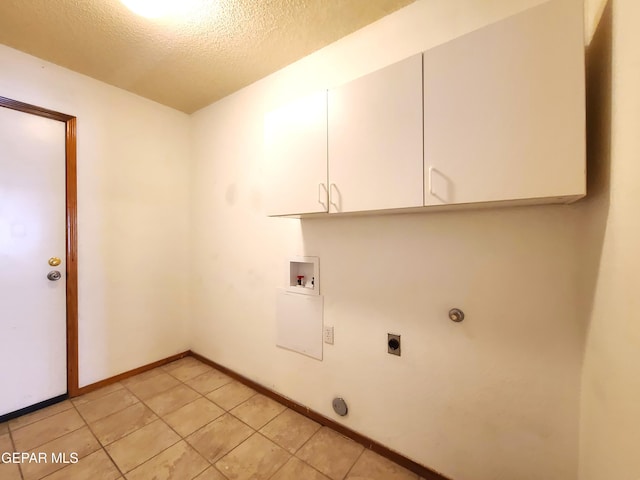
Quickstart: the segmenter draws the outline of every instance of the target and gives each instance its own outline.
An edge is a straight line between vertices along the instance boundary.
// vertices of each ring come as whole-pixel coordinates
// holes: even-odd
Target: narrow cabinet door
[[[329,91],[328,103],[330,212],[353,212],[422,206],[423,201],[422,82],[422,55],[419,54]]]
[[[273,216],[328,212],[327,157],[327,91],[323,90],[283,106],[266,114],[264,121],[264,168],[266,184],[265,188],[267,209],[267,214]]]
[[[585,195],[585,136],[583,20],[580,2],[569,0],[552,0],[425,52],[424,65],[425,205],[452,204]]]

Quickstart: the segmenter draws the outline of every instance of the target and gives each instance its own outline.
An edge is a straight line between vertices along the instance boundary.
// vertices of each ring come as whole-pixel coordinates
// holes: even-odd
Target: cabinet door
[[[422,108],[422,55],[418,54],[405,60],[358,79],[338,88],[329,90],[328,104],[330,212],[350,212],[422,206],[423,197]]]
[[[321,91],[286,105],[266,114],[264,121],[264,166],[266,185],[265,191],[266,195],[267,214],[273,216],[328,212],[327,183],[327,91]]]
[[[425,205],[448,204],[585,195],[585,113],[583,21],[581,3],[573,0],[553,0],[424,52]]]

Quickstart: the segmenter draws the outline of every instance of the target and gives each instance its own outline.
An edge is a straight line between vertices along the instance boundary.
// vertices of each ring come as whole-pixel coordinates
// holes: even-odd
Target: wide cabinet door
[[[585,194],[585,161],[584,56],[582,14],[579,3],[571,0],[553,0],[424,52],[424,99],[425,205],[453,204],[580,195]]]
[[[400,62],[328,91],[328,166],[330,198],[329,213],[335,213],[390,209],[423,206],[422,99],[422,55],[418,54]]]
[[[295,101],[266,114],[264,120],[264,161],[266,204],[267,214],[275,216],[328,212],[327,175],[327,92],[324,90]]]

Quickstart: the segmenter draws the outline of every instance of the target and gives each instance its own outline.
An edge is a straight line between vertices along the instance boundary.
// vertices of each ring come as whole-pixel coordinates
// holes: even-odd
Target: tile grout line
[[[229,409],[228,410],[214,401],[210,399],[209,400],[211,401],[225,410],[225,411],[239,420],[242,421],[242,420],[235,416],[231,411],[232,410],[238,407],[248,401],[254,397],[259,394],[257,391],[256,392],[246,399],[235,405]]]
[[[344,436],[338,432],[327,426],[320,425],[320,427],[298,448],[293,456],[305,464],[309,466],[320,473],[325,477],[329,478],[329,476],[322,472],[306,461],[298,456],[298,453],[323,429],[321,428],[325,428],[344,437]],[[369,449],[363,446],[363,449],[358,455],[348,470],[345,475],[341,480],[345,480],[350,473],[352,469],[355,465],[364,452]],[[346,437],[349,441],[354,441]]]
[[[268,478],[271,479],[277,475],[289,462],[293,458],[298,458],[294,456],[296,455],[291,453],[286,449],[272,440],[267,437],[263,434],[257,430],[257,433],[261,435],[265,438],[284,450],[289,456],[285,462]],[[287,407],[283,411],[262,427],[263,428],[281,415],[289,408]]]
[[[162,418],[154,412],[134,393],[124,384],[119,382],[121,384],[122,388],[104,395],[99,396],[93,400],[82,405],[85,405],[104,398],[108,395],[116,392],[120,390],[125,390],[134,397],[138,401],[134,403],[112,413],[104,417],[95,420],[95,422],[100,421],[107,418],[119,413],[139,403],[143,405],[151,411],[156,415],[156,419],[141,427],[131,432],[117,440],[107,445],[103,445],[101,441],[97,437],[90,424],[78,410],[78,412],[88,428],[100,446],[100,449],[102,449],[116,468],[122,477],[122,478],[126,478],[125,474],[119,466],[115,461],[106,448],[108,446],[123,438],[125,438],[141,429],[150,424]],[[133,470],[144,463],[154,457],[152,457],[141,464],[132,469]],[[74,407],[77,411],[77,406],[72,402]],[[166,448],[169,448],[176,444],[174,444]]]
[[[322,425],[321,425],[314,421],[314,423],[318,424],[319,426],[300,447],[298,447],[292,455],[293,458],[295,458],[301,462],[327,478],[329,477],[312,465],[306,461],[297,456],[297,453],[322,429]],[[301,415],[287,407],[284,411],[289,410],[299,415]]]
[[[262,433],[260,430],[273,421],[285,412],[290,409],[284,405],[284,409],[258,429],[256,429],[232,413],[231,410],[232,410],[242,405],[260,393],[258,392],[244,401],[233,407],[229,410],[224,411],[254,431],[251,435],[227,452],[217,460],[219,461],[227,456],[251,438],[254,434],[258,434],[271,443],[272,443],[289,455],[286,462],[277,469],[269,478],[271,478],[277,474],[286,464],[290,459],[295,457],[302,462],[320,473],[318,470],[303,460],[295,456],[295,454],[290,452],[284,447]],[[303,446],[312,437],[316,434],[320,428],[304,442]],[[226,477],[222,471],[217,468],[215,464],[211,465]],[[217,419],[215,419],[202,427],[202,429]],[[303,447],[301,446],[295,451],[297,452]]]
[[[81,425],[81,426],[65,432],[59,435],[49,439],[43,443],[25,449],[26,452],[32,452],[37,449],[49,443],[59,439],[80,429],[85,425]],[[56,415],[60,414],[65,413],[72,409],[70,408]],[[55,415],[51,415],[53,416],[46,417],[42,420],[53,418]],[[81,420],[86,423],[83,417],[81,415],[80,418]],[[31,424],[27,426],[34,425],[40,422],[35,422]],[[14,449],[18,449],[15,446],[15,441],[14,444]]]
[[[229,455],[238,448],[251,438],[254,434],[258,434],[258,432],[252,429],[254,431],[248,437],[243,440],[237,445],[227,452],[217,460],[216,461],[215,463],[217,463]],[[226,478],[230,478],[227,475],[214,464],[212,462],[212,464],[216,470],[220,471]]]
[[[69,468],[74,464],[69,464],[57,469],[52,471],[34,480],[45,480],[49,477],[67,468]],[[82,420],[85,424],[79,428],[57,438],[45,443],[44,445],[60,438],[68,434],[79,430],[86,426],[92,435],[94,435],[84,418],[80,414],[77,410],[76,411]],[[89,456],[100,450],[100,448],[96,450],[88,453],[84,458]],[[72,407],[68,410],[75,409],[75,405],[71,402]],[[100,441],[99,443],[96,437],[96,441],[100,447]],[[78,462],[82,459],[78,458]]]
[[[111,445],[123,439],[128,437],[149,425],[157,421],[161,421],[163,423],[172,431],[178,436],[178,440],[165,448],[161,450],[154,455],[140,463],[130,470],[126,472],[129,473],[155,458],[170,448],[181,442],[184,438],[177,432],[158,414],[147,405],[143,400],[130,390],[125,386],[125,387],[139,402],[156,415],[157,419],[131,432],[115,441],[110,444]],[[174,387],[172,387],[164,391],[158,393],[158,395],[164,393]],[[120,471],[122,471],[119,466],[116,465]],[[125,476],[123,473],[123,477]]]
[[[206,357],[190,349],[189,355],[233,378],[237,381],[251,388],[256,388],[265,395],[286,406],[295,412],[321,425],[372,452],[385,458],[394,464],[408,471],[417,476],[417,480],[425,480],[432,477],[447,480],[442,474],[409,458],[394,450],[350,428],[346,425],[306,406],[258,382]],[[419,476],[425,472],[426,477]]]
[[[270,420],[264,425],[260,427],[260,429],[256,430],[259,432],[267,426],[281,416],[288,410],[290,410],[289,408],[285,406],[284,410],[283,410]],[[292,455],[293,455],[296,453],[294,452]],[[274,440],[269,439],[272,441]]]
[[[305,446],[311,441],[311,439],[317,435],[323,427],[322,425],[298,448],[294,454],[297,458],[305,463],[308,463],[305,461],[297,455],[303,448]]]
[[[88,405],[96,401],[100,400],[104,400],[107,396],[117,392],[121,390],[125,390],[135,397],[139,401],[141,400],[123,385],[123,388],[99,397],[95,399],[81,405],[80,406]],[[96,422],[121,412],[132,406],[138,402],[134,402],[134,403],[126,406],[117,410],[112,412],[106,416],[95,419],[93,422]],[[88,425],[89,422],[84,416],[75,404],[72,402],[74,407],[80,416]]]
[[[44,417],[38,420],[15,429],[16,432],[22,429],[36,424],[42,421],[53,418],[57,415],[67,412],[74,409],[84,424],[79,427],[69,431],[50,439],[43,443],[32,447],[26,451],[33,451],[49,443],[60,439],[65,436],[75,432],[86,426],[94,437],[95,438],[94,434],[86,420],[77,408],[75,404],[71,399],[66,399],[69,402],[70,408],[61,411]],[[13,430],[9,427],[9,433],[11,438],[14,451],[17,450],[13,438]],[[60,470],[63,470],[66,466],[47,474],[40,478],[45,478]],[[22,471],[22,465],[19,464],[20,473],[23,480],[24,480],[24,474]],[[94,400],[104,397],[102,395]],[[91,455],[96,452],[90,452]],[[98,440],[98,445],[101,445]]]
[[[126,477],[122,470],[107,451],[106,447],[129,436],[157,420],[161,420],[164,425],[177,435],[178,440],[146,460],[129,470],[127,474],[143,466],[182,441],[202,459],[206,465],[204,469],[191,476],[192,480],[206,471],[210,468],[219,473],[224,477],[228,478],[226,474],[216,466],[218,462],[232,453],[256,434],[281,449],[288,455],[286,461],[272,474],[268,478],[273,478],[294,458],[313,470],[324,476],[325,474],[298,456],[299,452],[321,431],[324,426],[320,424],[318,428],[292,453],[285,447],[280,445],[260,431],[281,416],[288,410],[298,413],[281,403],[277,401],[284,409],[258,428],[253,427],[231,412],[260,394],[256,391],[249,397],[228,409],[206,396],[236,381],[230,376],[228,382],[220,385],[209,392],[203,394],[187,383],[201,376],[209,373],[209,371],[202,372],[183,380],[171,372],[181,368],[180,365],[168,371],[166,367],[173,364],[168,364],[157,367],[159,374],[164,373],[179,382],[173,386],[155,393],[147,400],[166,393],[172,389],[182,386],[196,392],[198,396],[184,405],[160,415],[150,408],[147,402],[134,393],[126,383],[118,382],[122,387],[99,396],[81,405],[86,405],[102,399],[111,394],[123,390],[134,397],[138,401],[97,420],[94,423],[117,414],[139,403],[155,415],[155,419],[107,445],[103,445],[97,437],[91,425],[80,412],[76,403],[69,399],[71,406],[68,410],[74,409],[97,442],[100,448],[88,454],[83,459],[101,450],[105,453],[123,479]],[[219,458],[215,462],[211,462],[206,458],[187,441],[188,437],[222,418],[226,413],[250,429],[250,435]],[[164,418],[181,409],[198,401],[203,397],[221,409],[223,413],[209,422],[184,436],[178,433]],[[348,478],[357,463],[368,448],[363,446],[362,450],[353,462],[341,480]],[[53,415],[47,416],[37,421],[19,428],[23,428],[67,411],[66,409]],[[213,367],[195,359],[195,365],[202,364],[214,371],[227,375]],[[13,449],[15,450],[15,443],[13,439],[13,432],[8,426],[8,431]],[[77,429],[73,430],[48,441],[43,445],[78,430],[82,426]],[[47,474],[48,476],[65,469],[66,467]],[[19,467],[21,478],[25,478],[20,465]],[[139,382],[126,382],[132,385]],[[181,358],[172,363],[181,362]],[[334,431],[329,426],[325,428]],[[155,377],[150,375],[149,380]],[[417,479],[422,480],[418,475]]]
[[[302,460],[297,457],[294,458],[296,458],[302,462],[304,464],[308,466],[312,469],[320,474],[326,478],[330,480],[330,477],[329,477],[325,474],[316,468],[312,465]]]
[[[10,425],[11,421],[19,419],[24,417],[17,417],[13,419],[6,422],[8,430],[11,432],[15,432],[39,422],[47,419],[64,412],[69,410],[72,408],[69,408],[46,416],[32,422],[13,429]],[[65,401],[45,407],[40,410],[23,415],[26,416],[46,411],[49,408],[62,404],[67,401],[71,404],[70,400],[65,400]]]
[[[72,405],[77,406],[75,401],[85,396],[92,395],[96,397],[82,404],[82,405],[94,402],[105,397],[110,394],[115,393],[124,388],[124,384],[120,381],[118,381],[111,384],[105,386],[82,395],[77,396],[72,398],[68,398],[68,400]],[[105,393],[98,395],[97,394],[106,389],[112,389]],[[122,388],[113,389],[113,387],[118,385]]]
[[[324,473],[297,455],[303,448],[306,445],[310,442],[312,438],[316,436],[325,426],[319,424],[320,426],[302,445],[298,448],[293,456],[300,461],[314,470],[318,472],[322,475],[331,480],[329,476]],[[328,428],[330,427],[325,427]]]
[[[188,436],[189,436],[213,423],[226,414],[228,414],[235,418],[242,423],[246,425],[256,433],[258,432],[252,427],[236,417],[228,410],[207,397],[207,395],[233,382],[235,380],[231,379],[231,382],[221,385],[215,389],[205,395],[201,394],[203,399],[204,398],[211,402],[215,405],[222,409],[224,413],[201,427],[192,432]],[[231,450],[221,457],[214,463],[211,462],[206,458],[187,441],[186,437],[181,437],[189,447],[193,449],[199,455],[204,459],[206,463],[216,471],[220,473],[223,477],[228,478],[215,464],[216,463],[234,450],[245,441],[253,435],[253,432],[252,434]],[[186,382],[172,375],[175,378],[186,386],[191,388]],[[231,408],[233,409],[245,402],[241,402],[233,407]],[[216,369],[212,367],[207,365],[210,369],[217,371]],[[250,398],[244,401],[247,401],[251,398],[257,394],[257,391]],[[199,473],[195,476],[199,475],[209,468],[208,466],[204,471]],[[205,364],[196,359],[198,363],[205,365]],[[186,380],[188,381],[200,375],[195,375],[197,376]],[[169,375],[171,375],[168,371]]]
[[[183,380],[171,374],[171,370],[169,371],[162,367],[158,367],[165,373],[175,379],[181,384],[186,387],[196,392],[200,396],[185,405],[166,413],[165,415],[171,414],[176,411],[185,406],[204,398],[220,408],[224,411],[224,413],[198,429],[194,432],[192,432],[187,436],[191,435],[201,429],[214,422],[223,416],[223,415],[228,413],[231,416],[249,427],[253,432],[248,438],[247,439],[254,435],[253,433],[259,433],[252,426],[247,424],[233,414],[230,410],[231,410],[241,405],[252,398],[258,394],[258,392],[256,392],[250,397],[236,405],[235,405],[228,410],[221,405],[219,405],[212,400],[205,396],[234,381],[232,378],[231,381],[212,390],[205,395],[201,394],[201,393],[194,389],[188,384],[186,382],[203,374],[208,372],[203,372],[203,373],[187,379]],[[133,468],[126,473],[129,473],[155,458],[170,448],[183,441],[191,448],[207,463],[207,467],[202,471],[197,473],[193,478],[198,476],[210,467],[212,467],[226,477],[226,475],[216,467],[214,463],[208,462],[210,461],[203,457],[201,453],[197,450],[187,441],[186,437],[184,437],[168,424],[164,418],[153,410],[145,401],[137,395],[125,384],[121,384],[124,389],[125,389],[139,401],[143,405],[156,415],[157,419],[152,421],[160,420],[179,437],[179,440],[167,447]],[[156,393],[152,398],[156,396],[167,392],[173,388],[179,387],[179,384]],[[125,475],[120,468],[107,452],[106,452],[109,457],[116,467],[124,477]],[[140,427],[140,428],[129,433],[116,441],[121,440],[136,432],[145,427]],[[236,448],[244,443],[245,439],[244,441],[237,445],[218,460],[220,460],[225,456],[232,452]],[[106,418],[110,416],[120,412],[125,409],[123,409],[108,415],[102,418]],[[105,451],[107,451],[105,447],[98,439],[98,442]],[[207,365],[210,369],[217,371],[216,369]],[[198,361],[199,364],[206,365],[203,363]],[[87,421],[87,425],[91,430],[91,428]],[[126,409],[133,405],[130,405],[125,408]],[[104,396],[100,396],[102,397],[97,398],[104,398]],[[148,425],[152,423],[151,421]],[[284,411],[286,410],[286,406]],[[83,416],[83,420],[85,420]]]
[[[319,470],[312,465],[296,456],[295,454],[291,454],[290,458],[270,477],[268,478],[270,479],[274,478],[280,470],[282,470],[286,465],[292,458],[297,460],[299,461],[313,470],[317,472],[324,477],[330,480],[331,480],[330,477],[329,477]]]
[[[295,458],[301,462],[327,478],[329,477],[312,465],[306,461],[297,456],[297,454],[316,434],[322,429],[322,425],[312,420],[311,420],[319,426],[300,447],[299,446],[291,456]],[[301,415],[293,410],[292,410],[287,407],[284,411],[289,410],[299,415]]]
[[[363,449],[357,457],[351,466],[347,471],[343,479],[347,479],[349,476],[349,475],[358,461],[362,456],[366,450],[369,450],[367,448],[363,448]]]
[[[84,458],[102,449],[124,479],[125,475],[106,449],[106,446],[101,443],[97,438],[89,422],[82,414],[73,400],[68,398],[70,408],[61,411],[44,417],[31,423],[27,424],[15,429],[17,431],[36,424],[40,422],[54,417],[57,415],[73,410],[77,413],[83,424],[77,428],[50,439],[44,443],[31,447],[26,451],[32,451],[47,444],[79,430],[86,426],[91,434],[94,438],[99,446],[98,449],[87,454]],[[96,422],[121,412],[139,402],[156,415],[157,419],[152,421],[161,420],[162,422],[178,436],[179,440],[162,450],[152,457],[146,460],[132,469],[128,473],[134,470],[145,463],[146,463],[181,441],[184,440],[187,445],[191,448],[193,448],[186,439],[172,428],[164,419],[161,415],[159,415],[154,411],[140,398],[123,383],[119,382],[122,388],[120,388],[98,396],[82,405],[87,405],[96,401],[103,399],[109,395],[117,392],[121,390],[125,390],[135,398],[138,402],[132,404],[113,412],[106,416],[95,420]],[[190,386],[164,369],[163,366],[158,367],[181,384],[194,391]],[[13,438],[13,432],[7,421],[7,428],[11,442],[12,447],[15,452],[16,449],[15,442]],[[200,472],[198,472],[196,476],[204,472],[209,466],[213,466],[210,462],[201,455],[196,449],[193,450],[206,462],[208,466]],[[72,465],[68,465],[47,474],[43,477],[39,478],[43,479]],[[19,472],[21,476],[22,480],[24,480],[24,474],[21,465],[18,463]],[[168,389],[158,392],[154,396],[162,394],[175,387],[170,387]],[[122,439],[134,433],[144,427],[141,427],[122,437]],[[207,398],[208,401],[210,401],[221,408],[227,413],[230,413],[228,411],[211,400]],[[200,398],[193,400],[194,401],[206,397],[199,392],[196,391]],[[205,365],[205,364],[196,360],[199,363]],[[214,370],[213,367],[206,366]],[[81,398],[82,396],[76,397],[77,398]],[[197,375],[191,378],[197,377]],[[219,388],[225,385],[221,385]],[[173,412],[167,412],[168,414]],[[216,390],[215,388],[212,392]]]
[[[179,433],[165,421],[163,417],[154,411],[143,399],[138,396],[125,385],[123,385],[126,390],[139,400],[139,402],[156,415],[157,419],[146,425],[148,425],[158,420],[162,421],[165,425],[179,437],[179,440],[166,448],[157,453],[153,456],[138,465],[126,473],[128,473],[140,467],[158,456],[170,448],[174,446],[183,441],[191,448],[204,460],[207,465],[204,469],[196,474],[192,479],[196,477],[202,473],[212,465],[208,460],[201,455],[199,451],[192,447],[190,443]],[[190,388],[192,388],[184,382],[178,378],[172,375],[168,372],[161,366],[160,368],[166,373],[171,376],[177,380],[182,384]],[[187,404],[188,405],[202,398],[206,398],[205,396],[196,391],[200,397],[195,399]],[[115,441],[118,441],[134,433],[144,427],[144,426],[132,432]],[[166,390],[157,393],[154,397],[161,394],[165,393],[175,387],[171,387]],[[176,411],[185,406],[184,404],[183,406],[175,410]],[[174,411],[166,413],[169,414]],[[182,360],[180,359],[175,361]],[[117,467],[120,471],[119,467]]]
[[[288,410],[294,411],[287,406],[277,402],[284,407],[284,409],[258,429],[255,428],[248,424],[231,412],[234,409],[245,403],[261,393],[256,391],[253,395],[245,400],[232,407],[228,410],[215,402],[204,395],[203,396],[217,405],[225,411],[225,413],[230,415],[248,427],[254,432],[251,435],[227,452],[214,463],[210,463],[213,468],[219,472],[226,478],[229,478],[214,464],[229,455],[248,440],[255,434],[258,434],[284,451],[289,455],[286,462],[277,469],[269,478],[273,478],[292,458],[296,458],[304,464],[326,477],[326,475],[302,459],[295,454],[302,449],[322,428],[323,426],[319,424],[319,428],[299,447],[296,450],[292,455],[287,449],[264,435],[260,430],[280,416]],[[211,393],[237,380],[232,380],[232,381],[213,390],[207,394]],[[197,431],[205,427],[223,416],[222,415],[198,429]],[[348,474],[355,463],[363,453],[361,452],[352,465],[347,473]],[[210,367],[214,370],[219,371],[213,367]],[[178,378],[174,376],[177,380],[182,381]],[[188,386],[185,382],[181,382]]]
[[[203,394],[197,391],[185,382],[195,378],[209,372],[204,372],[201,374],[195,376],[184,381],[177,377],[171,374],[170,372],[163,369],[165,372],[180,382],[184,385],[200,394],[202,396],[199,398],[204,398],[212,403],[224,411],[224,413],[201,427],[192,432],[188,436],[189,436],[214,422],[229,412],[223,407],[207,397],[207,395],[227,385],[234,380],[229,377],[231,381],[222,385],[221,385],[207,393]],[[186,437],[184,437],[177,432],[176,432],[187,445],[192,449],[206,462],[208,466],[203,470],[192,477],[192,480],[210,468],[212,468],[216,471],[220,473],[223,477],[228,478],[223,472],[219,470],[216,466],[207,459],[187,441]],[[214,371],[219,371],[212,367],[207,365],[210,369]],[[200,364],[205,365],[205,364],[196,359],[196,362]],[[196,398],[192,403],[198,400],[200,400]]]
[[[94,452],[92,452],[83,458],[85,458],[94,453],[100,450],[104,452],[120,474],[121,478],[125,478],[123,473],[119,467],[115,462],[109,453],[102,444],[97,437],[90,424],[84,418],[78,410],[78,413],[81,417],[85,423],[92,436],[93,436],[100,448]],[[73,407],[77,409],[76,405],[72,401]],[[98,398],[104,398],[103,397]]]
[[[278,402],[284,409],[264,424],[257,429],[247,423],[230,411],[237,408],[261,393],[256,391],[252,396],[232,407],[228,410],[207,397],[208,394],[232,382],[222,385],[203,396],[216,405],[223,409],[226,415],[228,414],[248,427],[254,432],[251,435],[227,452],[214,463],[209,462],[205,459],[215,470],[219,472],[226,478],[228,478],[215,464],[230,454],[256,434],[260,435],[261,437],[277,446],[289,455],[287,459],[268,479],[272,478],[293,458],[295,458],[315,471],[326,477],[326,475],[302,459],[296,456],[296,453],[302,449],[321,429],[322,425],[318,424],[319,428],[299,447],[298,447],[294,453],[289,452],[287,449],[265,435],[260,430],[282,415],[288,410],[292,410],[286,406]],[[343,479],[348,475],[357,461],[366,449],[363,448],[363,451],[358,455]],[[196,430],[197,431],[207,426],[222,417],[224,414],[215,419]],[[185,382],[176,377],[173,377],[188,386]]]
[[[84,424],[76,429],[70,431],[51,439],[40,445],[35,446],[27,451],[31,451],[76,431],[86,426],[96,441],[100,448],[88,454],[84,458],[102,449],[124,479],[125,475],[106,449],[106,446],[99,441],[94,432],[90,424],[80,411],[76,403],[69,399],[70,408],[54,414],[43,417],[43,418],[21,427],[15,430],[17,431],[21,429],[37,423],[73,409],[77,413]],[[135,398],[138,402],[134,403],[116,411],[115,411],[104,417],[99,418],[95,420],[96,422],[121,412],[126,409],[138,403],[142,404],[156,415],[158,420],[162,420],[164,424],[168,426],[180,439],[165,449],[138,465],[133,469],[131,471],[154,458],[161,453],[170,448],[184,439],[181,435],[176,432],[164,420],[161,416],[157,414],[140,398],[124,384],[119,382],[122,388],[120,388],[98,396],[90,401],[89,401],[81,405],[86,405],[105,398],[109,395],[117,392],[121,390],[125,390]],[[72,465],[68,465],[45,475],[45,477],[40,477],[43,479],[59,471],[63,470]],[[11,429],[8,427],[9,432],[12,443],[13,449],[16,449],[11,432]],[[19,464],[19,468],[22,479],[24,480],[22,469]],[[121,438],[124,438],[139,430],[137,429]],[[166,390],[157,393],[158,395],[169,390],[174,387],[171,387]],[[185,383],[173,376],[171,376],[183,384]],[[81,396],[76,398],[83,397]]]
[[[8,422],[7,423],[7,429],[9,436],[11,444],[12,449],[12,453],[16,451],[17,450],[13,438],[12,430],[10,428]],[[21,479],[24,480],[24,475],[22,471],[22,464],[18,462],[18,469]]]
[[[261,436],[268,441],[272,443],[285,452],[288,456],[287,460],[271,475],[268,478],[270,479],[278,473],[294,456],[293,454],[292,454],[287,450],[279,445],[278,444],[267,437],[260,432],[256,430],[255,433]],[[241,444],[244,443],[243,441]]]
[[[277,446],[285,451],[289,456],[288,461],[293,455],[277,444],[263,435],[256,429],[239,418],[230,411],[245,403],[260,393],[254,390],[254,394],[248,398],[227,410],[226,408],[207,397],[211,393],[235,381],[232,378],[231,381],[218,387],[205,395],[202,395],[202,398],[205,398],[222,409],[225,413],[209,422],[188,435],[191,435],[214,422],[226,414],[228,414],[252,430],[252,433],[245,439],[237,445],[227,452],[214,463],[211,462],[200,455],[208,464],[226,478],[229,478],[215,464],[231,453],[255,434],[258,434],[267,440],[273,443]],[[179,378],[171,375],[186,386],[192,388],[185,382],[197,377],[198,375],[184,381]],[[184,438],[183,438],[185,442],[199,454],[201,454]],[[288,409],[285,405],[285,409],[273,418],[275,418]],[[215,371],[219,370],[207,365],[210,368]],[[259,428],[263,427],[268,424],[272,419]],[[199,364],[206,365],[198,360],[196,360]],[[172,373],[166,372],[170,375]],[[201,471],[198,475],[202,473]],[[283,464],[280,468],[282,468]]]
[[[264,435],[260,430],[286,412],[286,411],[291,409],[284,405],[284,409],[258,429],[257,430],[230,411],[245,403],[260,393],[258,392],[228,410],[207,397],[205,396],[215,391],[232,382],[220,386],[208,393],[202,396],[222,408],[226,412],[242,423],[250,428],[253,432],[249,437],[241,442],[220,458],[219,461],[233,452],[255,434],[259,434],[268,441],[273,443],[290,455],[286,462],[277,469],[269,478],[273,478],[292,458],[295,458],[315,471],[326,477],[325,474],[304,460],[297,456],[297,454],[323,427],[323,425],[319,424],[319,428],[292,454],[285,448]],[[356,464],[365,451],[370,449],[363,446],[362,450],[355,459],[341,480],[346,480]],[[199,375],[183,381],[179,378],[174,376],[169,372],[166,372],[170,375],[187,386],[190,387],[185,381],[191,380]],[[215,464],[211,463],[214,469],[218,471],[224,476],[228,478],[222,471],[217,468]],[[222,417],[222,415],[215,419],[195,431],[197,431]],[[329,427],[325,427],[332,431],[335,431]],[[215,368],[211,367],[212,368],[217,371]]]
[[[282,464],[272,475],[270,475],[268,479],[265,480],[269,480],[275,477],[291,460],[291,458],[295,458],[294,457],[291,453],[290,456],[287,460],[287,461]]]

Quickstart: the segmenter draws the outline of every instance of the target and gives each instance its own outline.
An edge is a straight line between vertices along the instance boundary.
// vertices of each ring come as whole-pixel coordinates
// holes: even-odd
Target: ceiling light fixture
[[[120,0],[125,6],[138,15],[151,19],[155,19],[178,16],[184,16],[198,9],[204,0]]]

